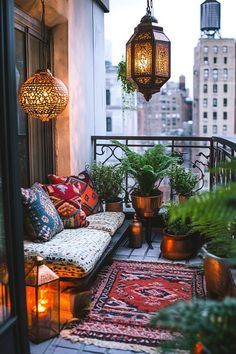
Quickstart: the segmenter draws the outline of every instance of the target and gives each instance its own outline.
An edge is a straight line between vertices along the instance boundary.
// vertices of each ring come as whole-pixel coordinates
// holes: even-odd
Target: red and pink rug
[[[101,274],[94,291],[93,300],[89,311],[81,322],[77,321],[70,324],[70,328],[64,330],[60,333],[64,338],[105,347],[127,350],[141,351],[151,353],[155,351],[160,342],[172,338],[169,332],[160,328],[153,329],[148,326],[150,320],[155,312],[180,300],[190,300],[194,297],[205,297],[205,292],[203,276],[201,272],[196,268],[190,268],[182,264],[146,262],[126,261],[114,261],[112,265],[104,270]]]

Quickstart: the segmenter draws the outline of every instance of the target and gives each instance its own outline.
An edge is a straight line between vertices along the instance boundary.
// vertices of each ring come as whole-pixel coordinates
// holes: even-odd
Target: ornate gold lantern
[[[66,87],[62,81],[52,76],[51,72],[48,70],[40,70],[28,79],[26,81],[21,87],[19,93],[19,102],[24,112],[28,113],[29,118],[37,118],[43,121],[47,121],[50,119],[56,118],[65,108],[68,102],[68,91]]]
[[[43,61],[44,69],[40,70],[33,75],[24,82],[19,91],[18,99],[23,111],[28,114],[29,118],[37,118],[43,121],[49,121],[49,120],[57,117],[65,108],[68,102],[68,91],[66,87],[62,81],[52,76],[51,72],[46,68],[46,62],[45,47],[46,41],[45,28],[45,7],[44,0],[41,0],[42,6],[42,29],[43,51]]]
[[[28,325],[29,337],[33,342],[37,343],[56,336],[59,334],[60,326],[60,288],[59,277],[45,265],[42,257],[35,257],[35,262],[31,270],[26,276],[26,297],[27,305]]]
[[[145,16],[141,20],[140,24],[135,28],[134,33],[126,44],[126,77],[130,82],[134,84],[138,91],[142,93],[147,101],[149,101],[153,94],[160,91],[160,88],[170,79],[170,49],[171,45],[170,41],[164,33],[162,27],[157,26],[157,22],[156,18],[152,16],[149,0],[147,0],[147,11]],[[151,1],[151,8],[152,6],[152,0]]]

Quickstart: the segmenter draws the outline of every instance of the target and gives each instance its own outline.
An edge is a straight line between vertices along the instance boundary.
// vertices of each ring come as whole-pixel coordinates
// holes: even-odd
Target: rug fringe
[[[150,354],[157,354],[162,352],[155,347],[150,347],[125,343],[115,342],[105,341],[92,338],[81,338],[77,336],[71,335],[70,334],[70,330],[62,330],[60,334],[62,338],[71,340],[73,342],[78,342],[83,343],[87,345],[94,345],[99,347],[103,347],[111,349],[129,350],[137,352],[144,352]]]

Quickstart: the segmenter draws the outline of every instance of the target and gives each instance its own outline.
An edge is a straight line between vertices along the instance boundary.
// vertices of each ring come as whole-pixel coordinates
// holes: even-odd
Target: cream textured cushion
[[[101,212],[99,213],[93,214],[87,217],[87,219],[90,223],[88,227],[89,228],[106,231],[110,233],[111,237],[115,233],[117,229],[121,226],[125,218],[125,214],[121,212]]]
[[[26,259],[36,255],[42,256],[46,261],[48,265],[53,264],[53,271],[57,265],[61,269],[64,267],[65,272],[68,273],[68,266],[73,268],[76,274],[76,277],[84,277],[92,270],[99,259],[110,242],[111,238],[110,234],[108,232],[104,231],[86,228],[80,228],[76,229],[65,229],[48,242],[42,243],[36,243],[28,241],[24,241],[24,246]],[[61,272],[57,272],[58,276],[62,276]]]

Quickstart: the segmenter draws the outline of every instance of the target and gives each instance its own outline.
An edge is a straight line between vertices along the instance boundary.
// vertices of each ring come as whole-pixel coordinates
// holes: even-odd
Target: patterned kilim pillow
[[[86,215],[81,207],[81,196],[80,191],[75,185],[68,183],[62,183],[60,184],[52,184],[44,185],[43,187],[46,192],[53,203],[62,219],[65,228],[70,228],[85,227],[89,225],[89,223],[86,219]]]
[[[39,184],[35,183],[32,187],[27,189],[21,187],[21,192],[24,209],[24,227],[27,237],[31,240],[35,242],[44,242],[49,241],[52,237],[64,229],[63,224],[61,219],[56,209],[51,201],[47,195]]]
[[[88,173],[89,172],[84,171],[80,173],[78,177],[74,176],[62,176],[62,177],[54,175],[48,175],[48,178],[51,183],[70,183],[74,185],[80,190],[81,194],[81,202],[82,208],[85,213],[87,216],[101,211],[103,210],[101,202],[98,195],[94,189],[93,187],[93,183]]]

